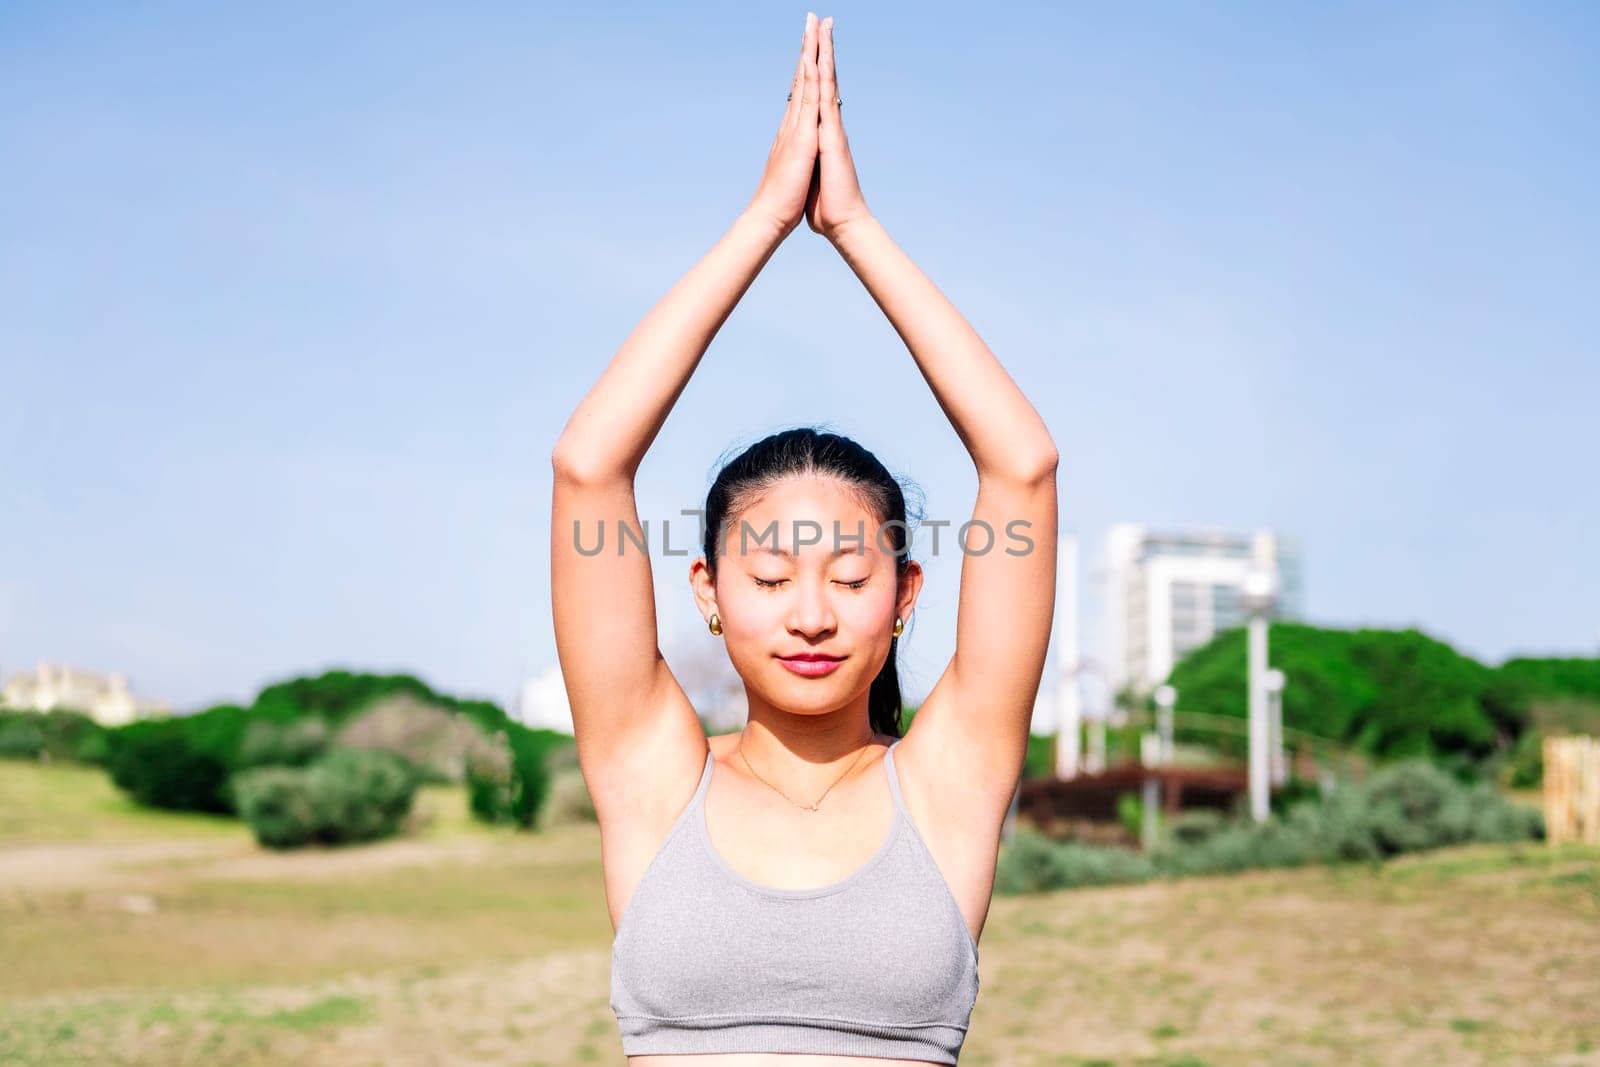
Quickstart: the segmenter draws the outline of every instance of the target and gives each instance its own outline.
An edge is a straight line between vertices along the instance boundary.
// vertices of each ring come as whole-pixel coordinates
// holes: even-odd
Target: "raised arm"
[[[1056,447],[1042,419],[969,323],[897,245],[865,205],[842,126],[830,25],[825,21],[819,48],[821,84],[819,187],[808,206],[808,223],[832,242],[898,332],[976,467],[979,487],[973,521],[985,523],[994,536],[990,548],[982,525],[970,528],[961,573],[955,653],[950,664],[914,718],[904,746],[942,783],[967,782],[1007,807],[1023,766],[1031,716],[1048,646],[1054,603],[1057,534]]]
[[[792,93],[757,193],[724,236],[640,321],[571,416],[552,453],[551,592],[557,650],[571,707],[580,761],[598,808],[635,788],[652,756],[672,747],[697,745],[703,755],[705,738],[693,710],[659,653],[651,569],[647,552],[617,538],[619,520],[643,542],[634,497],[634,478],[645,454],[718,330],[781,242],[800,222],[815,165],[817,80],[815,19],[808,17]],[[594,552],[602,523],[606,532],[603,552]]]

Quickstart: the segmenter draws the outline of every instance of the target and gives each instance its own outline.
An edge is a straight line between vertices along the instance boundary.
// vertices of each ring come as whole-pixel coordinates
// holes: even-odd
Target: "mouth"
[[[792,672],[805,677],[819,677],[830,673],[836,669],[844,658],[812,653],[807,653],[789,657],[778,657],[780,662]]]

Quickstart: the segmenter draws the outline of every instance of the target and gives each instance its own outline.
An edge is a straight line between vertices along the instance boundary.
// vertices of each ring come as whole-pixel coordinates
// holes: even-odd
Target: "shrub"
[[[0,759],[29,760],[38,760],[45,751],[45,737],[38,725],[24,718],[18,717],[0,723]]]
[[[539,825],[544,828],[567,824],[597,821],[597,814],[585,780],[577,767],[568,767],[552,773],[549,794],[543,806]]]
[[[97,763],[105,760],[105,729],[84,713],[67,709],[55,709],[45,712],[0,709],[0,758],[39,759]]]
[[[1324,629],[1290,622],[1274,622],[1271,629],[1271,660],[1290,678],[1283,702],[1284,726],[1353,746],[1359,751],[1386,760],[1456,753],[1475,762],[1509,749],[1527,723],[1526,687],[1506,681],[1491,669],[1418,631]],[[1172,670],[1169,680],[1180,692],[1179,739],[1192,736],[1184,725],[1183,711],[1246,718],[1246,631],[1238,627],[1219,634],[1206,645],[1191,652]],[[1208,738],[1235,755],[1243,754],[1244,737]]]
[[[399,829],[410,811],[418,782],[414,771],[400,758],[383,753],[336,749],[307,769],[314,795],[320,805],[324,840],[334,843],[371,840],[391,835]]]
[[[465,773],[471,813],[480,820],[491,823],[503,823],[512,821],[513,777],[513,758],[510,744],[504,731],[500,731],[490,738],[486,749],[468,754]]]
[[[231,812],[234,806],[227,785],[246,725],[245,710],[235,706],[221,706],[193,715],[137,722],[108,732],[109,765],[114,782],[141,804],[162,808],[210,812]]]
[[[1251,869],[1299,866],[1318,859],[1316,836],[1306,825],[1271,819],[1263,824],[1231,824],[1195,844],[1179,846],[1157,851],[1152,858],[1159,873],[1173,876],[1212,873],[1227,873]]]
[[[286,722],[278,722],[266,719],[253,719],[245,730],[236,762],[238,769],[271,766],[300,767],[312,762],[326,752],[329,744],[329,731],[325,719],[314,716]]]
[[[435,782],[460,782],[466,779],[469,764],[493,762],[494,756],[492,743],[482,727],[472,719],[453,712],[437,703],[420,699],[408,693],[399,693],[381,699],[349,721],[339,731],[338,744],[343,747],[389,752],[409,762],[425,780]]]
[[[1362,787],[1366,816],[1376,841],[1386,855],[1414,851],[1467,841],[1472,831],[1471,810],[1464,789],[1439,769],[1424,761],[1409,761],[1379,770]]]
[[[1014,894],[1053,889],[1144,881],[1154,876],[1156,870],[1148,857],[1124,849],[1069,843],[1059,844],[1030,828],[1021,828],[1002,852],[996,871],[995,886],[997,893]]]
[[[1176,876],[1295,866],[1321,862],[1376,861],[1396,854],[1467,842],[1512,842],[1543,837],[1542,814],[1509,803],[1487,783],[1464,784],[1426,761],[1408,761],[1383,768],[1363,783],[1348,785],[1319,801],[1304,801],[1262,823],[1220,820],[1214,813],[1189,812],[1175,820],[1167,842],[1147,857],[1117,849],[1053,842],[1030,828],[1021,829],[1002,851],[996,881],[996,893],[1017,893],[1119,881],[1142,881],[1155,875]]]
[[[531,828],[537,825],[539,813],[550,791],[551,776],[544,761],[552,745],[543,732],[536,732],[520,727],[507,733],[512,755],[511,818],[518,827]]]
[[[1178,813],[1172,818],[1168,831],[1173,841],[1183,844],[1198,844],[1210,838],[1223,829],[1227,821],[1221,812],[1209,809],[1192,809]]]
[[[303,768],[265,767],[243,772],[233,779],[232,789],[237,805],[262,845],[275,848],[288,848],[314,843],[337,844],[375,840],[395,834],[409,814],[417,785],[417,776],[405,762],[392,754],[335,748],[322,758]]]
[[[282,849],[302,846],[317,840],[320,828],[320,816],[306,769],[269,766],[236,774],[231,784],[237,809],[251,827],[259,843],[266,847]]]

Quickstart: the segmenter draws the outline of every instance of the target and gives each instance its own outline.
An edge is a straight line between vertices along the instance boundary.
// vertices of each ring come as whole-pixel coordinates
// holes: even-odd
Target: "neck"
[[[798,714],[780,711],[752,700],[749,718],[739,744],[746,756],[759,764],[775,767],[798,763],[828,767],[858,755],[863,746],[877,739],[871,727],[864,698],[836,711],[814,714]]]

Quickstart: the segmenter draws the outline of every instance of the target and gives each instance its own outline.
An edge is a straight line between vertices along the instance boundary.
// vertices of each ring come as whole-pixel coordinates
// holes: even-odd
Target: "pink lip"
[[[826,675],[837,669],[842,660],[829,658],[795,657],[789,658],[779,657],[781,663],[788,669],[797,674],[808,677],[818,677]]]

